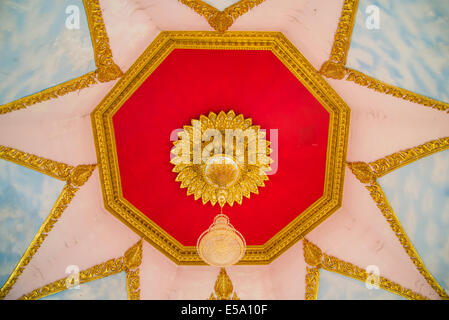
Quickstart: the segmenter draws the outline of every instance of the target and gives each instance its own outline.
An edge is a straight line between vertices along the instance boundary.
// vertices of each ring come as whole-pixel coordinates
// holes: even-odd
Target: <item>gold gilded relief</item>
[[[349,262],[344,261],[335,257],[322,252],[322,250],[308,240],[304,239],[303,246],[304,256],[306,263],[311,267],[306,267],[307,272],[305,277],[306,289],[305,300],[316,300],[318,296],[320,271],[321,268],[327,271],[333,272],[364,282],[369,281],[370,274],[364,269],[357,266]],[[380,276],[378,284],[380,288],[401,296],[411,300],[426,300],[427,298],[409,289],[405,288],[397,283]],[[313,259],[309,259],[312,255]],[[309,264],[311,261],[312,265]]]
[[[79,91],[99,82],[106,82],[114,80],[122,76],[123,73],[113,60],[112,51],[109,44],[109,40],[103,19],[99,0],[83,0],[83,2],[88,22],[97,70],[67,81],[39,92],[2,105],[0,105],[0,115],[11,112],[27,108],[32,105],[60,97],[72,92]]]
[[[351,39],[358,8],[359,0],[345,0],[343,6],[337,29],[334,37],[334,41],[329,60],[323,63],[320,69],[320,73],[326,77],[339,80],[344,79],[384,94],[390,95],[408,101],[426,106],[437,110],[449,112],[449,104],[444,102],[439,101],[381,81],[356,70],[346,67],[348,53],[350,48]]]
[[[215,283],[214,290],[215,294],[211,293],[209,300],[240,300],[237,295],[235,291],[231,280],[227,274],[225,268],[221,268],[219,274]]]
[[[103,278],[126,271],[128,300],[140,300],[140,283],[139,270],[142,260],[142,240],[140,240],[125,252],[123,256],[95,265],[79,273],[79,285],[95,280]],[[24,295],[19,299],[24,300],[35,300],[43,298],[47,296],[67,290],[70,286],[74,284],[71,278],[67,277],[53,282]]]
[[[385,194],[377,181],[377,179],[397,169],[436,153],[442,151],[449,149],[449,137],[445,137],[439,139],[433,140],[418,146],[400,151],[369,163],[359,162],[349,162],[348,166],[360,182],[366,185],[367,190],[379,209],[387,221],[404,249],[417,269],[423,276],[429,284],[438,294],[442,299],[449,299],[449,296],[429,271],[422,260],[402,226],[392,207],[391,207]]]
[[[125,101],[159,65],[173,49],[195,49],[270,50],[315,97],[332,116],[329,128],[329,145],[326,165],[327,171],[323,197],[303,212],[286,227],[263,245],[257,246],[248,246],[245,255],[239,264],[266,264],[271,262],[325,219],[338,208],[343,189],[344,167],[349,129],[349,108],[303,56],[280,32],[227,32],[223,33],[200,31],[166,31],[161,33],[143,53],[97,107],[92,114],[92,121],[98,161],[102,164],[100,169],[103,197],[107,209],[158,249],[178,264],[188,264],[192,265],[203,264],[194,246],[183,246],[124,199],[122,194],[113,128],[112,115],[122,106]],[[199,185],[190,189],[192,195]]]
[[[0,300],[5,298],[8,293],[40,247],[56,223],[70,203],[81,186],[88,180],[96,166],[97,165],[80,165],[75,167],[62,163],[40,157],[11,148],[0,145],[0,159],[6,160],[66,182],[66,184],[49,214],[41,226],[28,248],[3,286],[0,290]]]
[[[178,0],[178,1],[192,9],[197,13],[202,16],[206,18],[210,26],[214,29],[219,32],[224,32],[229,29],[236,19],[251,10],[251,9],[265,1],[266,0],[241,0],[234,4],[226,8],[222,11],[219,10],[205,2],[200,0]]]

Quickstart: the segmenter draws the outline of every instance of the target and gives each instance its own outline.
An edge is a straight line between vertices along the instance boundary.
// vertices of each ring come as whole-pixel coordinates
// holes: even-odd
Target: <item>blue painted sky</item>
[[[430,1],[416,0],[403,0],[399,1],[385,0],[360,0],[356,21],[354,28],[347,62],[348,66],[380,80],[444,102],[449,102],[449,0],[434,0]],[[370,5],[376,5],[380,10],[380,29],[369,30],[366,26],[367,15],[366,8]]]
[[[447,290],[449,289],[449,163],[449,149],[427,157],[396,170],[379,179],[379,182],[402,225],[427,267],[441,285]]]
[[[405,298],[382,289],[368,289],[364,282],[332,272],[320,269],[320,276],[318,296],[318,300],[404,300]]]
[[[123,272],[118,274],[79,285],[79,289],[72,288],[53,295],[47,296],[41,300],[127,300],[126,272]]]
[[[85,74],[96,69],[90,34],[82,0],[0,0],[0,105],[43,90]],[[80,29],[69,30],[66,26],[66,20],[68,16],[65,9],[70,5],[76,5],[80,12]]]
[[[27,168],[0,159],[0,286],[3,285],[28,247],[44,220],[48,215],[62,190],[65,182],[63,182]]]

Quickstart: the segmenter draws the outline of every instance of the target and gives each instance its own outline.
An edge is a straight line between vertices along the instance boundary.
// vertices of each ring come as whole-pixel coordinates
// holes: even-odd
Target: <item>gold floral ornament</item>
[[[221,111],[218,115],[212,112],[207,116],[201,115],[199,120],[192,120],[192,126],[186,126],[178,135],[180,139],[174,142],[175,146],[172,150],[173,158],[170,162],[175,166],[172,171],[178,173],[176,180],[181,182],[181,188],[187,188],[187,195],[194,195],[195,200],[201,198],[204,205],[210,201],[213,206],[218,202],[222,208],[226,203],[232,206],[236,202],[241,205],[243,196],[249,198],[251,193],[258,194],[258,187],[265,187],[264,181],[268,180],[267,172],[271,170],[270,165],[273,161],[269,156],[272,151],[269,147],[269,142],[265,140],[265,132],[261,130],[259,126],[254,126],[251,119],[245,119],[241,114],[237,116],[232,110],[227,113]]]
[[[220,272],[215,283],[214,289],[215,293],[211,293],[209,300],[240,300],[235,291],[233,294],[234,289],[232,282],[226,272],[225,268],[221,268]]]
[[[220,32],[224,32],[229,29],[234,22],[237,18],[251,10],[251,9],[265,1],[266,0],[241,0],[233,4],[221,11],[201,0],[177,0],[192,9],[197,13],[202,16],[206,18],[210,26],[216,30]]]

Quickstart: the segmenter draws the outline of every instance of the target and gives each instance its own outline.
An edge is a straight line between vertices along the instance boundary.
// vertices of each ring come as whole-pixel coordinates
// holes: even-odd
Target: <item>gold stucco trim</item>
[[[422,260],[402,226],[400,222],[381,187],[377,181],[377,179],[395,170],[413,162],[442,151],[449,149],[449,137],[445,137],[427,142],[421,145],[398,152],[369,163],[359,162],[348,163],[348,166],[359,181],[364,184],[368,184],[366,187],[377,206],[389,224],[399,241],[419,272],[420,272],[429,284],[438,294],[442,299],[449,299],[449,296],[429,271]]]
[[[178,0],[178,1],[192,9],[197,13],[202,16],[206,18],[211,27],[217,31],[224,32],[229,29],[236,19],[251,10],[251,9],[265,1],[266,0],[241,0],[233,4],[221,11],[205,2],[201,0]]]
[[[0,145],[0,159],[6,160],[50,176],[60,180],[67,182],[51,211],[41,226],[28,248],[3,286],[0,290],[0,300],[4,299],[42,244],[56,223],[75,195],[76,192],[88,179],[97,165],[80,165],[75,167],[62,163],[40,157],[11,148]]]
[[[131,95],[175,48],[189,49],[256,50],[270,50],[315,97],[330,114],[330,118],[325,183],[323,196],[271,239],[263,245],[247,247],[246,253],[239,264],[268,264],[327,218],[341,206],[344,177],[344,163],[346,156],[349,128],[350,110],[345,103],[283,34],[278,32],[228,32],[224,33],[201,31],[186,32],[180,31],[163,31],[142,54],[97,107],[91,115],[103,194],[105,208],[176,263],[181,264],[199,265],[205,263],[199,258],[195,246],[184,246],[153,222],[125,199],[122,193],[112,117]]]
[[[317,300],[318,298],[318,293],[320,274],[320,268],[318,267],[306,267],[306,276],[305,280],[306,284],[305,300]]]
[[[306,263],[311,267],[307,267],[306,282],[306,300],[316,300],[318,295],[319,285],[319,271],[321,268],[327,271],[333,272],[364,282],[368,281],[369,273],[365,270],[349,262],[344,261],[333,256],[328,255],[315,245],[306,239],[303,239],[304,256]],[[379,275],[379,287],[383,289],[411,300],[427,300],[427,298],[409,289],[403,287],[399,284]],[[312,260],[314,262],[310,264]]]
[[[60,97],[69,93],[81,90],[99,82],[105,82],[114,80],[123,75],[123,73],[113,60],[108,38],[101,11],[99,0],[83,0],[84,5],[89,27],[97,70],[67,81],[44,90],[5,104],[0,106],[0,115],[14,111],[24,109],[35,104]]]
[[[351,39],[358,8],[359,0],[345,0],[336,33],[335,32],[334,41],[329,60],[324,62],[320,70],[321,74],[329,78],[340,80],[345,79],[378,92],[393,96],[408,101],[430,107],[437,110],[449,112],[449,104],[393,85],[388,84],[365,74],[359,71],[346,67],[348,52],[349,52]]]
[[[80,272],[79,275],[79,284],[81,285],[88,282],[100,279],[126,271],[127,287],[128,300],[140,300],[140,283],[139,270],[142,260],[142,239],[126,251],[124,255],[118,258],[111,259],[105,262],[96,265]],[[24,300],[37,300],[63,291],[68,289],[67,283],[74,280],[68,280],[70,277],[67,277],[53,282],[24,295],[19,299]]]

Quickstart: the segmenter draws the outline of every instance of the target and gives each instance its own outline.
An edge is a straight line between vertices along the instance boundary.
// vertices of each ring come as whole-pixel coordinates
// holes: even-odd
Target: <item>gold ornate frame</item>
[[[66,182],[66,184],[63,189],[51,211],[41,226],[28,248],[3,286],[0,290],[0,300],[5,298],[16,282],[18,278],[23,272],[52,229],[79,189],[88,180],[96,166],[97,165],[79,165],[75,167],[66,164],[43,158],[4,146],[0,146],[0,159],[9,161]]]
[[[307,272],[305,278],[306,287],[305,300],[317,300],[319,287],[320,271],[321,268],[327,271],[333,272],[364,282],[366,282],[370,275],[367,271],[353,264],[323,253],[321,249],[304,238],[303,241],[304,259],[308,266],[306,268]],[[383,289],[411,300],[427,300],[427,298],[409,289],[403,287],[399,284],[389,280],[379,275],[378,282],[379,287]]]
[[[449,299],[449,296],[428,270],[407,235],[389,202],[380,185],[377,180],[392,171],[418,160],[431,155],[435,153],[449,149],[449,137],[434,140],[421,145],[398,152],[369,163],[361,162],[356,162],[348,163],[348,166],[359,181],[364,184],[373,199],[395,234],[417,269],[423,276],[430,285],[438,294],[442,299]]]
[[[330,119],[325,181],[323,196],[265,244],[258,246],[248,246],[246,254],[239,264],[268,264],[337,210],[341,205],[344,177],[344,171],[349,129],[350,111],[345,103],[283,34],[278,32],[228,32],[224,33],[200,31],[190,32],[164,31],[158,36],[95,109],[91,116],[100,174],[105,208],[176,263],[193,265],[204,264],[198,255],[195,246],[184,246],[149,219],[123,197],[122,193],[112,117],[131,95],[175,48],[210,49],[270,50],[315,97],[330,114]]]
[[[109,40],[104,23],[99,0],[83,0],[83,2],[87,18],[94,52],[95,63],[97,67],[97,70],[71,80],[62,83],[52,87],[5,104],[0,106],[0,115],[14,111],[26,108],[32,105],[62,96],[72,92],[86,88],[98,82],[106,82],[114,80],[123,75],[121,69],[114,63],[111,50],[109,44]]]
[[[221,11],[217,9],[213,6],[201,0],[178,0],[178,1],[194,10],[198,14],[206,18],[211,27],[217,31],[224,32],[229,29],[236,19],[251,10],[251,9],[265,1],[266,0],[241,0],[233,4]]]
[[[369,76],[359,71],[346,67],[348,53],[357,12],[359,0],[345,0],[336,33],[335,32],[334,41],[329,60],[324,63],[319,72],[327,77],[340,80],[346,78],[346,80],[351,81],[357,84],[385,94],[404,99],[404,100],[416,103],[442,111],[447,111],[449,114],[449,103],[442,102],[402,88],[392,85],[386,83]]]
[[[139,270],[142,260],[142,240],[140,240],[125,252],[124,255],[118,258],[112,259],[79,272],[79,284],[81,285],[85,283],[103,278],[120,273],[124,271],[126,272],[128,300],[140,300],[140,281]],[[19,299],[24,300],[35,300],[43,298],[47,296],[61,292],[68,289],[67,282],[72,281],[73,286],[73,279],[67,277],[53,282],[24,295]]]

